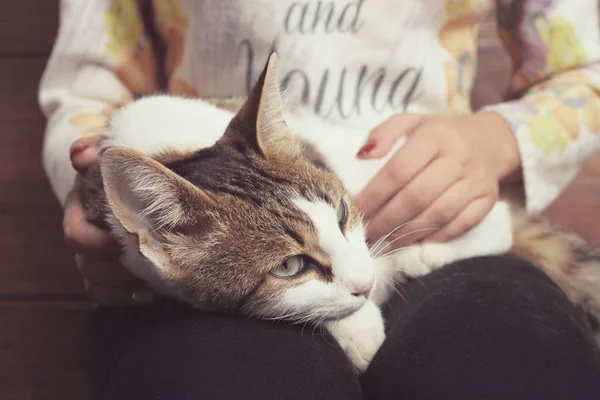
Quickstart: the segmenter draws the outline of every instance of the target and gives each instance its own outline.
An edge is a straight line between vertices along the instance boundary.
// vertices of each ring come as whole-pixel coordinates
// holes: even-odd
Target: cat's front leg
[[[397,282],[403,282],[406,276],[415,278],[423,276],[443,266],[458,260],[459,256],[456,250],[451,243],[424,243],[407,247],[397,252],[394,258],[393,275],[393,279]]]
[[[380,309],[370,300],[363,307],[353,314],[341,320],[327,322],[325,326],[337,341],[357,370],[361,373],[365,371],[376,353],[385,339],[384,322]]]

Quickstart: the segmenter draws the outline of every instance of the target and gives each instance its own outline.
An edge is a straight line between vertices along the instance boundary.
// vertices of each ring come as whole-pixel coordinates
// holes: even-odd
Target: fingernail
[[[89,145],[85,144],[81,144],[83,145],[78,145],[71,148],[70,157],[73,158],[78,154],[83,152],[84,151],[88,148],[89,148]]]
[[[142,289],[137,291],[132,294],[132,300],[137,303],[140,304],[148,304],[152,302],[154,298],[153,293],[150,291],[146,289]]]
[[[375,143],[371,142],[369,144],[369,142],[363,146],[358,152],[356,156],[359,158],[363,158],[367,156],[373,149],[375,147]]]

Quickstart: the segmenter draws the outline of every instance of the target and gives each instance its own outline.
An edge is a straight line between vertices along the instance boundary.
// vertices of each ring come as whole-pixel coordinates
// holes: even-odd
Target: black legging
[[[600,399],[600,365],[598,352],[580,313],[545,275],[521,260],[507,256],[473,259],[448,266],[406,286],[402,296],[393,297],[386,310],[388,337],[363,378],[357,379],[342,351],[326,333],[308,328],[191,311],[187,308],[167,305],[141,310],[99,310],[94,329],[98,343],[99,390],[103,399],[117,400],[246,399],[274,400],[433,399],[545,399]]]

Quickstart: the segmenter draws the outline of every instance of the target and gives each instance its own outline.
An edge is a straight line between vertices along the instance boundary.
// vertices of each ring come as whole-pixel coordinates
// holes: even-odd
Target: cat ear
[[[162,264],[159,258],[164,258],[157,235],[166,228],[197,222],[199,210],[206,209],[213,202],[208,195],[158,162],[143,154],[134,150],[121,148],[109,148],[101,154],[100,166],[104,190],[109,205],[115,217],[132,237],[139,251],[157,265]]]
[[[297,150],[297,146],[283,118],[283,111],[282,98],[278,82],[277,65],[277,53],[272,53],[264,69],[251,93],[228,128],[224,137],[226,141],[244,145],[264,156],[274,151]]]

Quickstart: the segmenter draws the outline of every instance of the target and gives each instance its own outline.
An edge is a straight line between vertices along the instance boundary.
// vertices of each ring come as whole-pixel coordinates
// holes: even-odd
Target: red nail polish
[[[79,145],[72,148],[70,154],[71,159],[75,157],[77,154],[81,153],[86,150],[89,146],[90,145]]]
[[[359,151],[358,150],[357,157],[361,158],[367,156],[370,151],[372,151],[375,146],[375,143],[371,143],[373,142],[365,144]]]

